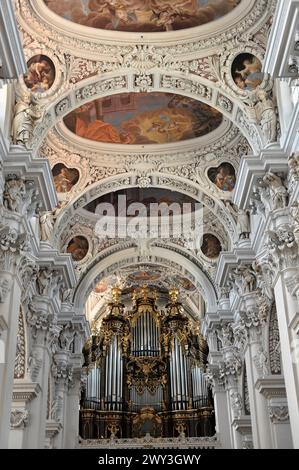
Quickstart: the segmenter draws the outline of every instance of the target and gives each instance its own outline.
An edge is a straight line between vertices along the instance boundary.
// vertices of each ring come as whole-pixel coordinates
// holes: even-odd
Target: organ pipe
[[[195,335],[183,310],[177,299],[175,288],[163,314],[156,309],[154,297],[145,292],[144,287],[142,296],[136,296],[133,311],[125,311],[117,295],[109,306],[108,316],[102,320],[102,325],[97,337],[93,337],[92,343],[97,348],[94,354],[85,354],[95,362],[88,364],[88,374],[86,391],[87,407],[92,403],[102,411],[96,417],[96,426],[103,426],[97,435],[107,436],[106,426],[110,419],[117,420],[119,415],[119,426],[125,434],[135,429],[133,422],[137,415],[145,410],[150,414],[150,410],[160,416],[156,420],[156,425],[165,417],[164,429],[175,435],[170,429],[178,415],[186,420],[190,411],[197,413],[200,420],[200,409],[208,405],[208,390],[203,371],[205,352],[201,345],[202,339]],[[178,410],[179,414],[173,413]]]

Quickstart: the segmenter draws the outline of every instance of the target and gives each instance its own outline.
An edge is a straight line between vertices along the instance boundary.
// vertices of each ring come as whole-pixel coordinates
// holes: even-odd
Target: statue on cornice
[[[282,178],[276,174],[272,173],[273,172],[268,171],[263,178],[263,182],[270,188],[270,192],[273,205],[272,209],[274,210],[279,209],[283,209],[287,207],[287,190],[283,183]]]
[[[39,295],[47,295],[50,288],[50,285],[52,281],[53,277],[53,273],[50,269],[44,268],[39,271],[37,278],[37,286]]]
[[[224,348],[233,346],[234,338],[232,327],[230,323],[224,323],[223,322],[222,327],[220,334],[220,338],[222,342],[222,347]]]
[[[237,223],[237,232],[239,240],[248,239],[251,231],[250,228],[250,221],[248,211],[240,209],[238,210]]]
[[[61,349],[65,350],[66,351],[71,351],[74,342],[74,338],[75,332],[74,330],[71,322],[70,322],[63,326],[63,328],[60,333],[58,341]]]
[[[243,406],[242,405],[242,400],[241,395],[237,392],[233,392],[231,395],[231,405],[234,412],[236,418],[240,418],[242,411]]]
[[[262,346],[261,345],[257,353],[253,358],[255,365],[259,375],[263,378],[269,374],[268,358],[267,355]]]
[[[54,219],[54,215],[52,211],[45,211],[40,214],[39,222],[40,224],[40,240],[43,241],[51,241],[53,233],[54,225],[55,221]]]
[[[256,110],[258,119],[265,138],[266,144],[276,142],[277,136],[277,118],[275,106],[273,100],[265,90],[259,90],[256,94],[258,101],[256,105]]]
[[[235,282],[237,285],[240,294],[245,294],[250,293],[256,290],[256,276],[255,272],[251,267],[247,266],[239,266],[235,271],[234,276]]]
[[[11,132],[12,138],[13,143],[17,145],[24,145],[27,149],[31,147],[30,146],[33,134],[33,131],[36,124],[41,118],[42,114],[41,110],[39,106],[33,104],[32,101],[30,92],[24,92],[22,95],[20,100],[16,103],[14,111],[14,115]]]
[[[243,272],[242,274],[243,276],[243,291],[244,293],[248,293],[253,292],[256,288],[256,276],[254,270],[249,268],[250,267],[246,267]]]

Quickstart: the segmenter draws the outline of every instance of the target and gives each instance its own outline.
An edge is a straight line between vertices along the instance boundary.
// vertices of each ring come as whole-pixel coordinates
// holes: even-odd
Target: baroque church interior
[[[97,448],[299,449],[299,130],[299,0],[0,0],[0,449],[79,449]]]

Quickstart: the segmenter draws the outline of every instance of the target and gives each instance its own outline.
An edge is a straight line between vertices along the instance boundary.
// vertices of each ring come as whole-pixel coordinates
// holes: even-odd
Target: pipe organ
[[[145,286],[133,293],[133,306],[129,311],[121,301],[121,291],[117,288],[112,289],[112,302],[108,304],[108,312],[101,325],[100,329],[96,329],[84,347],[85,365],[87,372],[86,386],[82,394],[80,414],[80,434],[85,439],[97,439],[113,437],[141,437],[147,434],[157,437],[174,437],[182,434],[190,437],[213,435],[215,431],[212,398],[203,373],[207,358],[207,347],[201,335],[196,332],[178,299],[178,290],[172,289],[169,293],[169,301],[164,310],[159,310],[157,306],[157,294]]]

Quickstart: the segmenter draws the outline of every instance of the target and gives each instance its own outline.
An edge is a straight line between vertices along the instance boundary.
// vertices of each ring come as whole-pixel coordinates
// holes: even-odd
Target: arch
[[[148,187],[170,189],[186,194],[202,204],[210,210],[221,222],[227,231],[229,237],[230,245],[233,243],[236,231],[236,223],[232,216],[225,207],[222,202],[212,195],[205,189],[199,187],[199,185],[183,177],[166,173],[152,172],[148,178]],[[107,193],[138,186],[138,177],[132,172],[130,172],[106,178],[89,186],[61,211],[58,217],[55,232],[56,239],[58,239],[67,225],[80,210],[91,201]],[[84,215],[81,210],[81,216]]]
[[[94,287],[101,279],[123,267],[144,263],[144,260],[140,260],[135,248],[131,246],[125,246],[120,250],[116,250],[107,254],[103,253],[95,259],[92,264],[84,274],[76,289],[74,296],[74,306],[76,310],[82,312],[88,295]],[[217,294],[212,282],[202,268],[192,260],[184,257],[182,253],[175,252],[166,247],[152,247],[151,253],[147,260],[147,263],[155,264],[161,266],[165,266],[178,271],[192,278],[195,282],[196,287],[198,287],[207,303],[208,310],[212,312],[217,310]]]
[[[228,94],[227,89],[222,89],[221,85],[194,74],[185,74],[176,70],[150,68],[140,73],[133,68],[124,68],[115,72],[102,73],[101,78],[97,75],[83,80],[75,84],[68,84],[62,88],[63,92],[60,96],[54,95],[55,99],[48,104],[42,122],[35,128],[33,150],[36,155],[42,142],[49,130],[53,127],[65,116],[78,107],[96,99],[122,93],[147,91],[172,93],[177,94],[198,100],[213,107],[234,123],[248,140],[253,150],[257,152],[262,145],[262,132],[258,125],[249,122],[246,107],[238,98]]]

